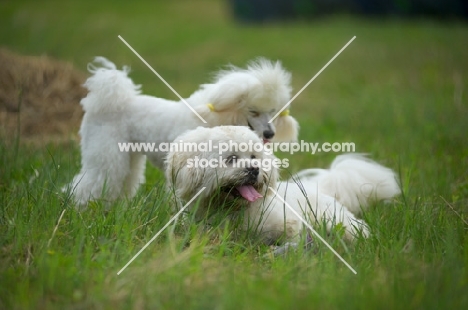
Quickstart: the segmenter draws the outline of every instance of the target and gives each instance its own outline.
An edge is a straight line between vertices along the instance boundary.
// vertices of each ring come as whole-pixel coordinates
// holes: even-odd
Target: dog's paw
[[[296,251],[298,247],[298,243],[294,242],[288,242],[283,245],[274,247],[272,253],[274,257],[284,255],[291,251]]]
[[[352,218],[351,224],[345,228],[345,238],[351,241],[353,241],[361,236],[364,238],[368,238],[370,235],[370,230],[368,225],[363,220],[354,218],[353,220]]]
[[[270,256],[272,254],[274,257],[281,256],[285,255],[292,251],[292,252],[296,252],[299,249],[300,243],[296,242],[286,242],[285,244],[278,246],[274,246],[269,254],[264,255],[266,256]],[[310,232],[307,232],[306,239],[304,246],[304,251],[313,251],[313,253],[316,253],[317,248],[314,246],[315,244],[314,240]]]

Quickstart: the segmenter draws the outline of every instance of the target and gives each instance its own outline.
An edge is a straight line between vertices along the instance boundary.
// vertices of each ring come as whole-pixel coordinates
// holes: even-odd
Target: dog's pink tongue
[[[257,192],[253,186],[249,185],[242,185],[242,186],[235,187],[239,192],[243,198],[250,202],[254,202],[259,198],[264,197],[259,193]]]

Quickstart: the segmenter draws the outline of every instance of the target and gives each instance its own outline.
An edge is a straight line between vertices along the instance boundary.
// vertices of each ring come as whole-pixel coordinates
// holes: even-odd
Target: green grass
[[[37,55],[44,54],[67,61],[84,70],[95,55],[102,55],[118,63],[132,65],[132,76],[146,93],[169,98],[176,98],[116,36],[121,35],[184,96],[209,79],[210,73],[228,62],[240,65],[257,56],[279,59],[293,74],[293,87],[298,90],[353,36],[358,38],[293,102],[292,113],[301,123],[300,138],[312,142],[353,141],[358,152],[364,152],[400,173],[404,194],[389,204],[377,204],[364,215],[373,232],[371,237],[352,245],[343,243],[333,236],[325,237],[358,272],[355,276],[325,247],[318,245],[316,251],[292,253],[284,257],[268,258],[269,249],[248,237],[222,228],[206,231],[200,224],[176,225],[164,232],[121,275],[116,274],[154,235],[171,218],[170,199],[165,195],[163,175],[150,165],[147,172],[148,181],[135,198],[106,205],[97,201],[85,212],[76,212],[67,195],[59,191],[79,170],[80,150],[74,142],[33,146],[0,142],[0,307],[4,309],[304,309],[368,308],[457,309],[468,306],[468,96],[468,53],[466,49],[467,25],[456,22],[439,23],[428,20],[361,20],[345,17],[259,26],[234,24],[222,1],[154,1],[130,3],[122,1],[5,1],[0,4],[0,41],[3,46],[22,54]],[[336,154],[322,153],[313,156],[302,154],[278,154],[290,158],[290,171],[311,167],[325,167]]]

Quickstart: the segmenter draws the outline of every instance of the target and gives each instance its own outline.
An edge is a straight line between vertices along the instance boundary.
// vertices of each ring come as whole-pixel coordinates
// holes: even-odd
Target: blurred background
[[[265,309],[355,308],[360,309],[467,309],[468,231],[468,42],[467,1],[447,0],[327,0],[163,0],[139,1],[109,0],[0,0],[0,280],[0,309],[134,308]],[[190,232],[161,238],[135,262],[122,279],[114,274],[167,222],[170,208],[166,208],[164,176],[148,164],[146,183],[136,199],[119,201],[109,209],[105,201],[90,205],[87,212],[73,212],[69,198],[61,189],[80,170],[79,127],[83,113],[79,103],[87,91],[81,86],[88,76],[87,66],[97,55],[106,57],[120,66],[131,66],[131,76],[146,94],[176,100],[175,96],[117,36],[121,36],[182,96],[190,96],[201,84],[211,81],[212,73],[228,64],[240,66],[259,56],[280,61],[292,75],[293,94],[298,91],[355,35],[356,39],[294,100],[290,110],[301,126],[299,139],[309,142],[355,142],[356,150],[397,171],[404,193],[393,203],[379,205],[364,214],[373,231],[370,242],[360,242],[351,247],[332,235],[326,237],[360,274],[354,276],[324,247],[301,258],[295,255],[279,259],[266,259],[253,241],[238,245],[227,230],[205,245],[205,237],[188,238],[205,232],[188,224]],[[336,153],[276,154],[289,159],[290,167],[282,171],[284,177],[303,168],[328,167]]]
[[[458,151],[466,141],[466,96],[468,64],[467,2],[454,0],[383,1],[349,0],[317,1],[307,0],[248,0],[105,1],[13,1],[5,0],[0,3],[1,72],[0,77],[0,120],[4,139],[20,136],[23,141],[48,141],[76,140],[82,113],[79,101],[87,92],[79,85],[87,78],[86,66],[96,56],[107,57],[119,66],[128,65],[132,68],[131,76],[147,94],[172,99],[177,98],[118,38],[119,34],[131,45],[183,96],[189,96],[201,84],[210,81],[213,72],[228,64],[243,66],[250,60],[260,56],[280,61],[292,73],[294,91],[298,91],[355,35],[356,39],[292,104],[291,112],[301,123],[301,139],[317,142],[330,141],[354,141],[358,147],[356,151],[398,156],[404,151],[413,154],[446,153],[440,146]],[[294,163],[300,165],[311,159],[300,155]]]
[[[236,19],[243,21],[258,22],[276,20],[312,19],[317,17],[338,14],[350,14],[365,17],[381,17],[402,18],[427,17],[440,19],[461,18],[467,19],[468,15],[468,5],[466,1],[458,0],[450,0],[446,1],[438,0],[395,0],[391,1],[379,0],[270,0],[230,0],[231,8],[235,15]]]

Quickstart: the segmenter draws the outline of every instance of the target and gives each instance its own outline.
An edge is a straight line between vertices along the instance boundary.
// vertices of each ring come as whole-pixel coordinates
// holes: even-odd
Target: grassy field
[[[390,204],[376,204],[364,216],[372,230],[371,238],[351,244],[342,243],[337,236],[323,236],[358,271],[356,276],[326,248],[317,243],[315,251],[299,251],[283,257],[270,257],[269,248],[240,234],[220,229],[205,230],[198,224],[171,226],[119,275],[118,271],[137,253],[172,216],[161,173],[149,165],[147,172],[148,181],[135,199],[116,201],[108,209],[100,202],[93,203],[86,212],[77,212],[67,195],[59,191],[80,169],[79,145],[74,141],[33,146],[0,141],[0,309],[418,309],[460,309],[468,306],[468,43],[468,25],[457,22],[382,20],[362,20],[344,17],[264,25],[238,25],[232,19],[223,1],[157,1],[139,2],[87,1],[5,1],[0,3],[0,44],[18,53],[30,55],[46,55],[70,62],[84,71],[88,62],[98,55],[107,57],[120,65],[131,65],[133,79],[142,85],[145,93],[176,99],[173,95],[116,36],[121,35],[180,93],[186,96],[211,77],[209,73],[228,63],[241,66],[258,55],[280,60],[293,75],[293,87],[297,92],[355,34],[357,39],[293,102],[291,112],[301,123],[300,139],[312,142],[355,142],[357,152],[369,153],[376,160],[396,170],[401,178],[403,194]],[[291,172],[310,167],[326,167],[336,154],[331,153],[307,154],[277,154],[289,158]]]

